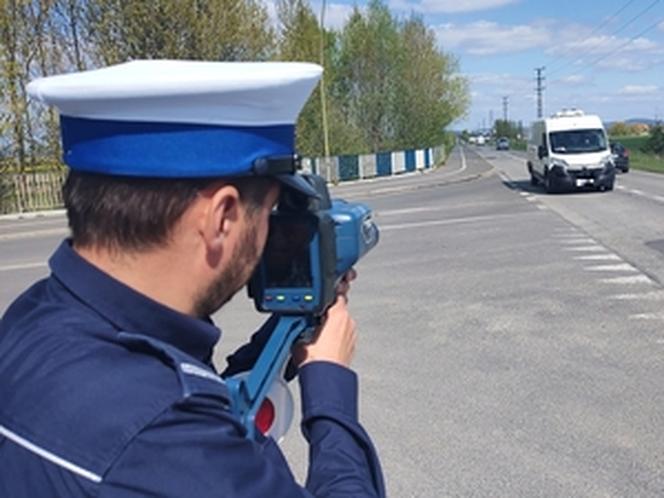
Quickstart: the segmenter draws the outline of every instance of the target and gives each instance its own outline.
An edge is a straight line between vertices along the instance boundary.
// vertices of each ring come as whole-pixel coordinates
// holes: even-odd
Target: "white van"
[[[615,169],[606,132],[600,118],[595,115],[586,115],[580,110],[572,109],[559,112],[549,118],[533,122],[531,129],[531,136],[528,146],[527,166],[533,186],[542,183],[548,193],[565,191],[586,187],[609,191],[614,188]]]

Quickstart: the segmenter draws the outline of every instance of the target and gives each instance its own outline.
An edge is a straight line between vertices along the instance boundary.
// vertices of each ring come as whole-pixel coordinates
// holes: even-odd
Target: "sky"
[[[471,105],[467,116],[454,123],[451,128],[473,130],[489,126],[490,119],[503,119],[505,100],[508,120],[522,121],[526,126],[537,117],[536,68],[543,67],[543,111],[546,116],[564,108],[579,108],[588,113],[597,114],[606,122],[620,121],[635,118],[664,119],[664,0],[384,0],[397,17],[406,17],[416,12],[436,34],[439,48],[459,58],[461,74],[470,82]],[[327,0],[325,26],[341,28],[355,5],[361,8],[367,3],[362,1]],[[315,11],[320,12],[320,0],[311,3]]]

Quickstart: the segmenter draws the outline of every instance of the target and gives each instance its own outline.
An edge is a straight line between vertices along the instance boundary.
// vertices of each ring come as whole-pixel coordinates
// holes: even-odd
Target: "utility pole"
[[[537,118],[543,118],[543,104],[542,100],[544,87],[542,82],[546,79],[541,75],[545,68],[546,67],[542,66],[543,67],[534,68],[537,74],[536,79],[537,84],[536,88],[537,96]]]
[[[324,144],[324,151],[325,157],[330,157],[329,140],[326,105],[325,84],[325,72],[323,71],[320,82],[321,108],[322,121]],[[320,64],[324,69],[325,30],[324,21],[326,6],[326,1],[322,0],[320,24],[321,24],[320,43]]]
[[[503,115],[503,120],[506,124],[508,120],[508,101],[509,97],[508,96],[504,96],[502,97]]]

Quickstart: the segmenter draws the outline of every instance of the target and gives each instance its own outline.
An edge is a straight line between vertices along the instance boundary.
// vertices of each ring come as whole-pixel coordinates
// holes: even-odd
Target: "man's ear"
[[[207,204],[203,219],[202,228],[202,235],[206,245],[211,252],[216,253],[220,251],[228,237],[232,232],[240,217],[239,207],[239,192],[234,185],[224,184],[211,191],[206,192]]]

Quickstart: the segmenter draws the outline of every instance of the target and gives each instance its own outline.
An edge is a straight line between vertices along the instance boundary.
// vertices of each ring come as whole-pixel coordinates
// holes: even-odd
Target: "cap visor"
[[[275,175],[275,178],[279,180],[282,184],[286,186],[304,194],[310,197],[320,198],[319,194],[316,190],[305,178],[300,175],[296,174],[283,174],[279,175]]]

